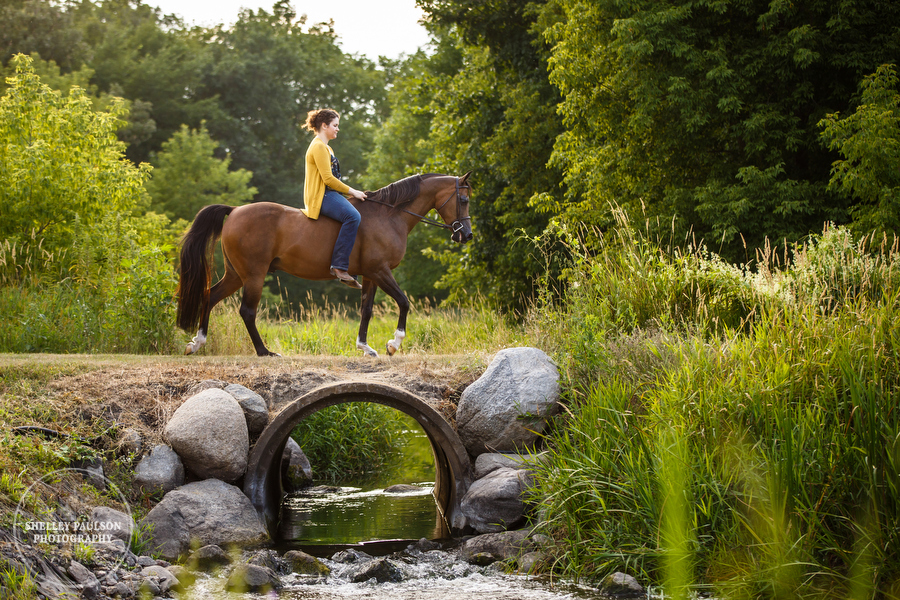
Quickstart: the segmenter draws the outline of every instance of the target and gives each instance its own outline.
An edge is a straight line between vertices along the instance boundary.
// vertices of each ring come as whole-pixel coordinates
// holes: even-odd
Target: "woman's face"
[[[326,139],[331,140],[335,139],[337,137],[339,130],[339,118],[334,118],[331,122],[323,124],[320,131],[325,134]]]

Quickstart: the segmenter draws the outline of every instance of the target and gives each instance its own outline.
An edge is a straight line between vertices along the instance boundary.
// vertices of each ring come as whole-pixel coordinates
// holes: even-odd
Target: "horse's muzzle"
[[[460,227],[454,227],[453,232],[451,236],[451,240],[457,243],[466,243],[472,240],[474,236],[468,223],[460,223]]]

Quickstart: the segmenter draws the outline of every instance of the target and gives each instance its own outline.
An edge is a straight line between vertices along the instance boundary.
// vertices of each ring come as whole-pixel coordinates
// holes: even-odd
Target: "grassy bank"
[[[552,459],[540,473],[536,491],[546,504],[547,530],[560,542],[555,568],[565,575],[593,579],[619,569],[665,585],[667,594],[678,598],[699,587],[726,598],[836,597],[845,598],[894,597],[900,589],[900,417],[897,410],[900,340],[900,266],[896,247],[853,241],[844,230],[831,229],[805,247],[762,254],[753,267],[733,268],[701,249],[672,249],[649,241],[624,224],[591,256],[569,239],[574,260],[562,303],[546,298],[538,319],[541,330],[561,332],[553,349],[567,377],[567,410],[548,440]]]

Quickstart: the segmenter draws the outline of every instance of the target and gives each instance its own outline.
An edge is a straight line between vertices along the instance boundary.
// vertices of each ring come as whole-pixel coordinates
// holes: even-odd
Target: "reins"
[[[419,218],[423,223],[444,229],[449,229],[455,232],[462,228],[461,220],[470,220],[472,217],[466,217],[454,221],[453,225],[448,225],[445,223],[431,219],[427,217],[396,205],[373,199],[368,199],[364,202],[371,202],[400,210],[406,213]],[[460,189],[463,188],[469,189],[469,185],[459,186],[459,177],[456,177],[455,189],[441,205],[434,209],[439,212],[455,195],[459,204],[463,202],[460,196]],[[460,211],[457,210],[457,217]]]

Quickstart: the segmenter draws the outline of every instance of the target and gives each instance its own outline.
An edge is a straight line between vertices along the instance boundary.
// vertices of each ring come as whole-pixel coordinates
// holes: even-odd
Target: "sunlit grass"
[[[548,440],[550,459],[541,466],[535,490],[546,509],[546,531],[559,540],[556,567],[567,575],[593,580],[620,569],[662,586],[673,599],[701,589],[721,598],[848,598],[893,597],[900,572],[900,415],[895,403],[900,391],[900,262],[896,246],[853,241],[843,230],[832,230],[777,262],[773,253],[753,268],[727,267],[699,249],[665,250],[623,227],[593,256],[573,244],[575,261],[562,302],[547,293],[536,319],[538,330],[563,332],[552,349],[567,378],[567,407]]]

